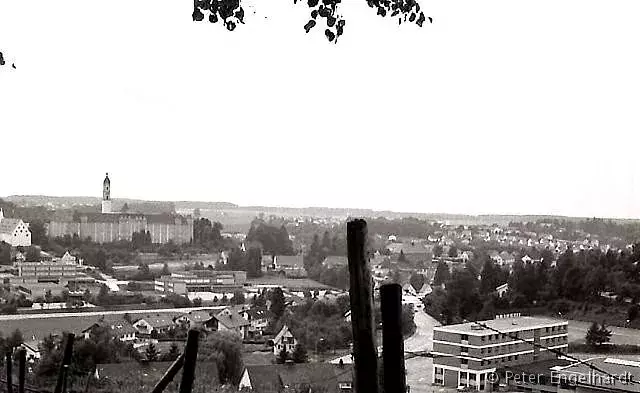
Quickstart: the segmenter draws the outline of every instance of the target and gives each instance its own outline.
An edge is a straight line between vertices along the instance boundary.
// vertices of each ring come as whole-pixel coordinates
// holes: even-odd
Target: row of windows
[[[549,346],[550,345],[566,343],[568,339],[567,335],[562,337],[558,337],[547,339],[544,340],[545,345]]]
[[[481,366],[495,364],[504,363],[508,361],[517,361],[519,357],[518,355],[511,355],[513,356],[508,356],[498,359],[482,360],[481,362]]]
[[[532,329],[519,332],[517,331],[509,334],[505,333],[499,333],[485,336],[481,336],[481,342],[486,340],[491,341],[510,338],[518,338],[520,335],[520,333],[532,333]],[[559,332],[567,332],[567,325],[561,325],[559,326],[554,326],[545,328],[546,333]],[[461,340],[465,341],[469,339],[469,337],[466,333],[461,335]]]

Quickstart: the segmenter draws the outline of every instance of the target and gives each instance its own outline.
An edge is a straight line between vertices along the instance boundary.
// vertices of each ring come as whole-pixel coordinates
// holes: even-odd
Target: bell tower
[[[107,173],[103,182],[103,192],[102,209],[102,213],[104,214],[108,214],[112,212],[112,202],[110,196],[110,180]]]

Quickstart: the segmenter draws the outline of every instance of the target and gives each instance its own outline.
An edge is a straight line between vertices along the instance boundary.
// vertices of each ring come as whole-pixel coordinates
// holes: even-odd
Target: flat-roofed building
[[[26,262],[22,261],[14,263],[14,267],[18,269],[18,276],[10,281],[13,284],[26,283],[49,282],[59,283],[71,280],[75,280],[82,267],[82,261],[66,252],[63,257],[50,260],[44,260],[36,262]]]
[[[186,295],[190,292],[209,292],[232,291],[237,289],[241,289],[246,281],[246,272],[242,271],[224,271],[202,270],[193,270],[189,271],[174,272],[170,275],[162,276],[154,281],[154,290],[161,292],[169,292],[182,295]]]
[[[451,387],[465,386],[480,390],[488,389],[487,375],[501,368],[557,358],[556,354],[539,346],[551,348],[566,353],[568,348],[568,322],[558,319],[522,316],[518,314],[511,314],[491,320],[436,327],[433,332],[433,384]]]

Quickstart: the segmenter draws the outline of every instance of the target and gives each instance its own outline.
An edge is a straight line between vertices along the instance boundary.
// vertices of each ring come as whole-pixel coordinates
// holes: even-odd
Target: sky
[[[419,0],[423,10],[434,22],[421,28],[377,16],[362,0],[344,0],[340,8],[346,21],[345,32],[336,45],[327,42],[320,28],[304,34],[309,8],[291,0],[261,0],[247,5],[247,22],[230,33],[221,25],[191,21],[192,2],[171,0],[90,2],[75,0],[61,2],[0,0],[0,50],[11,67],[0,67],[0,155],[4,164],[0,177],[0,195],[100,196],[105,171],[110,173],[113,199],[228,201],[242,205],[342,207],[400,211],[481,214],[540,214],[640,218],[640,165],[637,155],[640,107],[639,1],[578,0],[525,2],[508,0]]]

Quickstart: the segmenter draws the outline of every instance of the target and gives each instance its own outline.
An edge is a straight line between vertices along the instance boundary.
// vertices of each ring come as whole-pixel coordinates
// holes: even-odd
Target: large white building
[[[2,209],[0,209],[0,242],[4,242],[14,247],[21,246],[26,247],[31,246],[31,233],[29,229],[29,224],[24,222],[20,219],[12,218],[5,218]]]
[[[494,373],[500,368],[516,366],[554,359],[559,356],[548,348],[567,353],[568,347],[568,322],[556,319],[515,315],[500,316],[493,320],[483,321],[479,323],[471,322],[461,324],[433,327],[433,352],[434,356],[432,382],[437,385],[455,388],[461,386],[469,387],[475,390],[491,390],[489,375]]]

